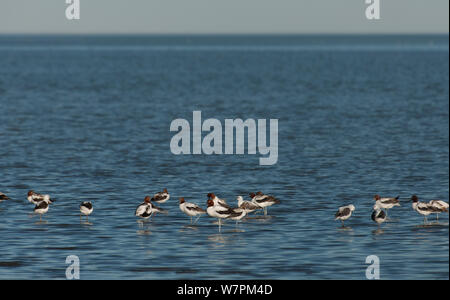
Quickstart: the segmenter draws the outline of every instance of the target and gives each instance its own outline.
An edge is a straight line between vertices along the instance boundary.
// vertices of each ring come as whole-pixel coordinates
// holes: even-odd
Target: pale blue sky
[[[365,17],[365,0],[81,0],[81,21],[68,21],[65,17],[65,0],[0,0],[0,33],[448,33],[449,22],[449,0],[381,0],[381,21],[368,21]]]

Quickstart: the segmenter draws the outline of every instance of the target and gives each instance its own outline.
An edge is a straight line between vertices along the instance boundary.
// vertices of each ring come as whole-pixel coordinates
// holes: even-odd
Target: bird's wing
[[[138,216],[142,215],[143,214],[150,208],[152,207],[146,203],[143,203],[139,205],[136,210],[135,215]]]
[[[155,194],[152,200],[154,201],[158,201],[163,200],[167,197],[167,194],[165,193],[158,193],[156,194]]]
[[[335,217],[340,217],[347,216],[351,212],[350,208],[346,207],[342,208],[341,207],[337,213],[336,213]]]
[[[420,203],[417,205],[417,209],[424,211],[434,210],[432,209],[434,208],[430,205],[426,203]]]
[[[428,203],[431,205],[435,207],[443,209],[448,209],[450,205],[445,202],[441,200],[432,200]]]
[[[44,209],[48,207],[48,203],[44,201],[40,201],[42,202],[38,202],[35,207],[35,209]]]
[[[202,212],[206,212],[206,211],[197,205],[192,203],[188,203],[186,206],[186,210],[187,209],[191,211]]]
[[[380,201],[385,204],[394,204],[399,202],[398,197],[396,198],[381,198]]]
[[[83,206],[87,208],[88,209],[92,209],[92,203],[88,202],[82,202],[81,206]]]
[[[245,202],[243,202],[240,207],[244,209],[251,210],[257,209],[261,208],[261,207],[251,202],[247,201]]]

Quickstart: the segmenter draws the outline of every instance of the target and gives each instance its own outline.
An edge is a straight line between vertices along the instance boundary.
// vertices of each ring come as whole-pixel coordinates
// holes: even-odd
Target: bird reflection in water
[[[381,235],[385,233],[385,231],[383,229],[379,228],[377,229],[372,231],[372,234],[375,235]]]

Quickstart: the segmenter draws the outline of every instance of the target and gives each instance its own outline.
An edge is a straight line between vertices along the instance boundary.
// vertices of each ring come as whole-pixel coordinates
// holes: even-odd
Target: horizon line
[[[237,33],[231,32],[213,32],[209,33],[205,32],[194,32],[190,33],[174,32],[130,32],[126,33],[118,32],[44,32],[40,33],[34,32],[0,32],[0,35],[8,35],[45,36],[57,35],[78,36],[82,35],[87,36],[109,35],[132,36],[265,36],[269,35],[274,36],[449,36],[449,32],[441,32],[443,33],[435,32],[372,32],[368,33],[360,32],[344,32],[340,33],[322,32],[313,33],[291,32],[241,32]]]

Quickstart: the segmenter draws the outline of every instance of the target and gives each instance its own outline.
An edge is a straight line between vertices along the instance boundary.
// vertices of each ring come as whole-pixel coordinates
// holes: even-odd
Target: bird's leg
[[[190,216],[190,223],[192,226],[192,216]]]
[[[40,223],[42,220],[42,214],[40,214]]]
[[[265,207],[264,210],[264,216],[267,216],[267,207]]]
[[[195,225],[199,219],[201,216],[202,215],[199,215],[194,222]]]
[[[220,218],[218,219],[219,223],[219,232],[221,232],[221,219]]]

